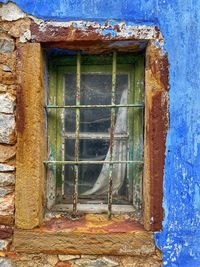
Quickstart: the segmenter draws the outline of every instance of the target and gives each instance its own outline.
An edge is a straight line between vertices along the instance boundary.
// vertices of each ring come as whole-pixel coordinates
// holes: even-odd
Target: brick
[[[14,144],[16,140],[15,127],[15,119],[14,115],[2,114],[0,114],[0,143],[9,144]]]
[[[7,93],[5,94],[0,94],[0,112],[3,113],[12,113],[14,112],[15,104],[15,99],[12,97],[14,96],[12,96]]]

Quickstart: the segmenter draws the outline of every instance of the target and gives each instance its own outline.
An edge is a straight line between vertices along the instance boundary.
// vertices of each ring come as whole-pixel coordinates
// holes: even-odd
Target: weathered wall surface
[[[39,1],[15,0],[16,4],[26,12],[30,14],[46,20],[52,19],[62,21],[68,21],[76,19],[85,20],[104,21],[108,19],[125,20],[126,24],[133,25],[137,24],[146,25],[158,25],[165,39],[165,47],[167,51],[170,65],[170,128],[168,133],[165,166],[164,189],[164,197],[163,204],[165,215],[162,232],[155,235],[156,242],[163,252],[163,265],[171,267],[196,267],[200,266],[200,183],[200,166],[199,162],[200,156],[200,79],[199,71],[200,67],[200,0],[148,0],[92,1],[88,0],[82,1],[68,1],[60,0],[48,2],[44,0]],[[4,143],[0,147],[0,224],[5,226],[0,227],[1,238],[0,249],[6,248],[9,244],[12,233],[12,227],[14,207],[13,189],[14,185],[14,172],[15,140],[15,128],[14,111],[16,90],[15,86],[16,82],[15,61],[16,55],[13,38],[19,38],[23,41],[29,39],[29,19],[24,26],[20,26],[20,21],[17,22],[19,31],[13,31],[12,27],[5,29],[10,34],[0,37],[0,76],[1,82],[0,93],[0,143]],[[57,256],[52,256],[47,260],[43,255],[31,256],[20,255],[25,267],[28,261],[38,260],[42,266],[48,265],[50,260],[55,265],[58,260]],[[147,266],[158,263],[151,257]],[[3,12],[0,16],[9,18],[10,14]],[[141,259],[138,259],[138,265],[132,266],[145,266],[144,262],[140,264]],[[133,257],[128,263],[121,263],[125,266],[133,263]],[[117,266],[113,262],[109,265],[108,260],[105,266]],[[115,34],[107,29],[104,34]],[[80,260],[76,260],[77,266],[81,266]],[[9,257],[16,259],[16,254]],[[71,266],[65,264],[57,266]],[[4,264],[1,258],[0,265]],[[24,16],[19,13],[19,18]],[[8,2],[5,0],[0,2]]]

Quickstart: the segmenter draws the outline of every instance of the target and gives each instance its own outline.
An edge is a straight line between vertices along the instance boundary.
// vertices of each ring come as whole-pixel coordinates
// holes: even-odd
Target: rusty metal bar
[[[80,104],[80,100],[81,74],[81,58],[80,51],[77,55],[77,64],[76,83],[76,106],[79,106]],[[76,108],[76,123],[75,142],[75,162],[78,162],[79,158],[79,142],[80,124],[80,109],[78,108]],[[78,186],[79,172],[79,168],[78,164],[75,164],[74,168],[75,172],[74,184],[73,201],[73,212],[75,216],[77,212],[78,193]]]
[[[115,164],[131,164],[133,163],[138,164],[142,164],[145,162],[143,161],[136,161],[132,160],[122,161],[112,161],[114,160],[110,161],[111,160],[105,161],[106,160],[102,161],[43,161],[44,164],[59,164],[70,165],[74,165],[91,164],[102,164],[106,163]]]
[[[74,105],[68,105],[60,106],[52,105],[48,105],[44,108],[50,109],[59,108],[77,108],[75,109],[80,108],[111,108],[115,107],[116,108],[120,107],[135,108],[143,108],[144,106],[144,104],[142,103],[137,103],[135,104],[120,104],[112,105],[114,104],[108,105],[76,105],[78,106]]]
[[[115,125],[115,120],[116,116],[115,111],[115,103],[116,99],[115,95],[116,89],[116,80],[117,62],[117,55],[116,51],[113,52],[112,71],[112,82],[111,101],[111,105],[113,105],[113,107],[111,109],[111,118],[110,137],[110,155],[109,172],[109,176],[108,195],[108,217],[111,218],[112,214],[112,197],[113,181],[112,177],[113,169],[113,162],[112,164],[113,156],[114,137]]]
[[[80,132],[79,135],[79,139],[96,140],[96,139],[105,140],[110,140],[110,135],[109,133],[105,133],[99,132],[100,133],[83,132],[85,133]],[[63,137],[67,139],[75,139],[75,133],[71,132],[64,132]],[[127,134],[115,134],[115,140],[122,139],[128,139],[129,135]]]

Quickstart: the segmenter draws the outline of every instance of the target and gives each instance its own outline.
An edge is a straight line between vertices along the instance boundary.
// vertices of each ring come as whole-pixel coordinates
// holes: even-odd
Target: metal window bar
[[[113,107],[111,109],[111,118],[110,137],[110,155],[109,172],[109,176],[108,195],[108,217],[111,218],[112,212],[112,195],[113,181],[112,177],[113,169],[113,165],[112,161],[113,157],[114,136],[115,126],[115,122],[116,112],[115,107]],[[113,105],[114,106],[116,101],[115,93],[116,89],[116,80],[117,62],[117,55],[116,51],[113,52],[112,71],[112,84],[111,101],[111,105]]]
[[[131,107],[138,108],[143,108],[144,106],[144,104],[142,103],[138,103],[134,104],[120,104],[112,105],[114,104],[108,105],[76,105],[78,106],[74,105],[57,106],[55,105],[48,105],[44,108],[50,109],[53,108],[51,109],[57,108],[55,109],[62,108],[77,108],[75,109],[80,108],[115,108],[122,107],[133,108]]]
[[[77,55],[77,65],[76,84],[76,104],[77,106],[80,105],[80,96],[81,78],[81,58],[80,51]],[[79,142],[80,124],[80,109],[78,108],[76,108],[76,124],[75,143],[75,162],[78,162],[79,158]],[[74,184],[73,203],[73,212],[75,216],[77,212],[78,193],[78,188],[79,170],[79,165],[77,164],[74,165],[75,173]]]
[[[140,161],[133,160],[119,161],[113,161],[113,150],[115,134],[114,135],[115,128],[116,108],[120,107],[133,108],[144,108],[144,103],[126,104],[115,104],[115,99],[117,67],[117,55],[116,51],[113,52],[112,71],[112,80],[111,105],[81,105],[80,102],[81,78],[81,58],[80,51],[77,55],[77,62],[76,85],[76,105],[61,105],[63,106],[55,105],[46,105],[45,108],[48,109],[62,109],[72,108],[76,109],[76,130],[74,135],[75,139],[75,161],[55,160],[54,161],[50,160],[44,161],[44,164],[51,165],[51,164],[60,165],[74,165],[75,175],[74,181],[73,204],[73,213],[75,216],[77,212],[78,196],[78,189],[79,169],[79,165],[86,164],[105,164],[105,163],[109,164],[109,172],[108,195],[108,217],[110,218],[112,214],[112,193],[113,183],[112,179],[113,165],[116,164],[144,164],[144,161],[140,160]],[[85,161],[79,160],[79,151],[80,129],[80,108],[111,108],[111,127],[110,134],[109,139],[110,137],[110,159],[107,161]],[[64,136],[68,136],[68,133],[65,133]],[[124,137],[127,138],[127,136]]]

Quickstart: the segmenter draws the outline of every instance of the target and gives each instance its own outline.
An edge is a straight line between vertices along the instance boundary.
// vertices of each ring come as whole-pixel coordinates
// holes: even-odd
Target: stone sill
[[[47,221],[41,226],[32,230],[14,229],[14,235],[13,248],[16,252],[35,253],[70,254],[105,255],[127,255],[131,256],[146,255],[153,255],[155,252],[155,247],[153,233],[145,230],[142,225],[127,216],[114,216],[112,220],[108,220],[106,215],[92,215],[87,214],[82,216],[79,220],[72,220],[68,218],[53,218]]]

